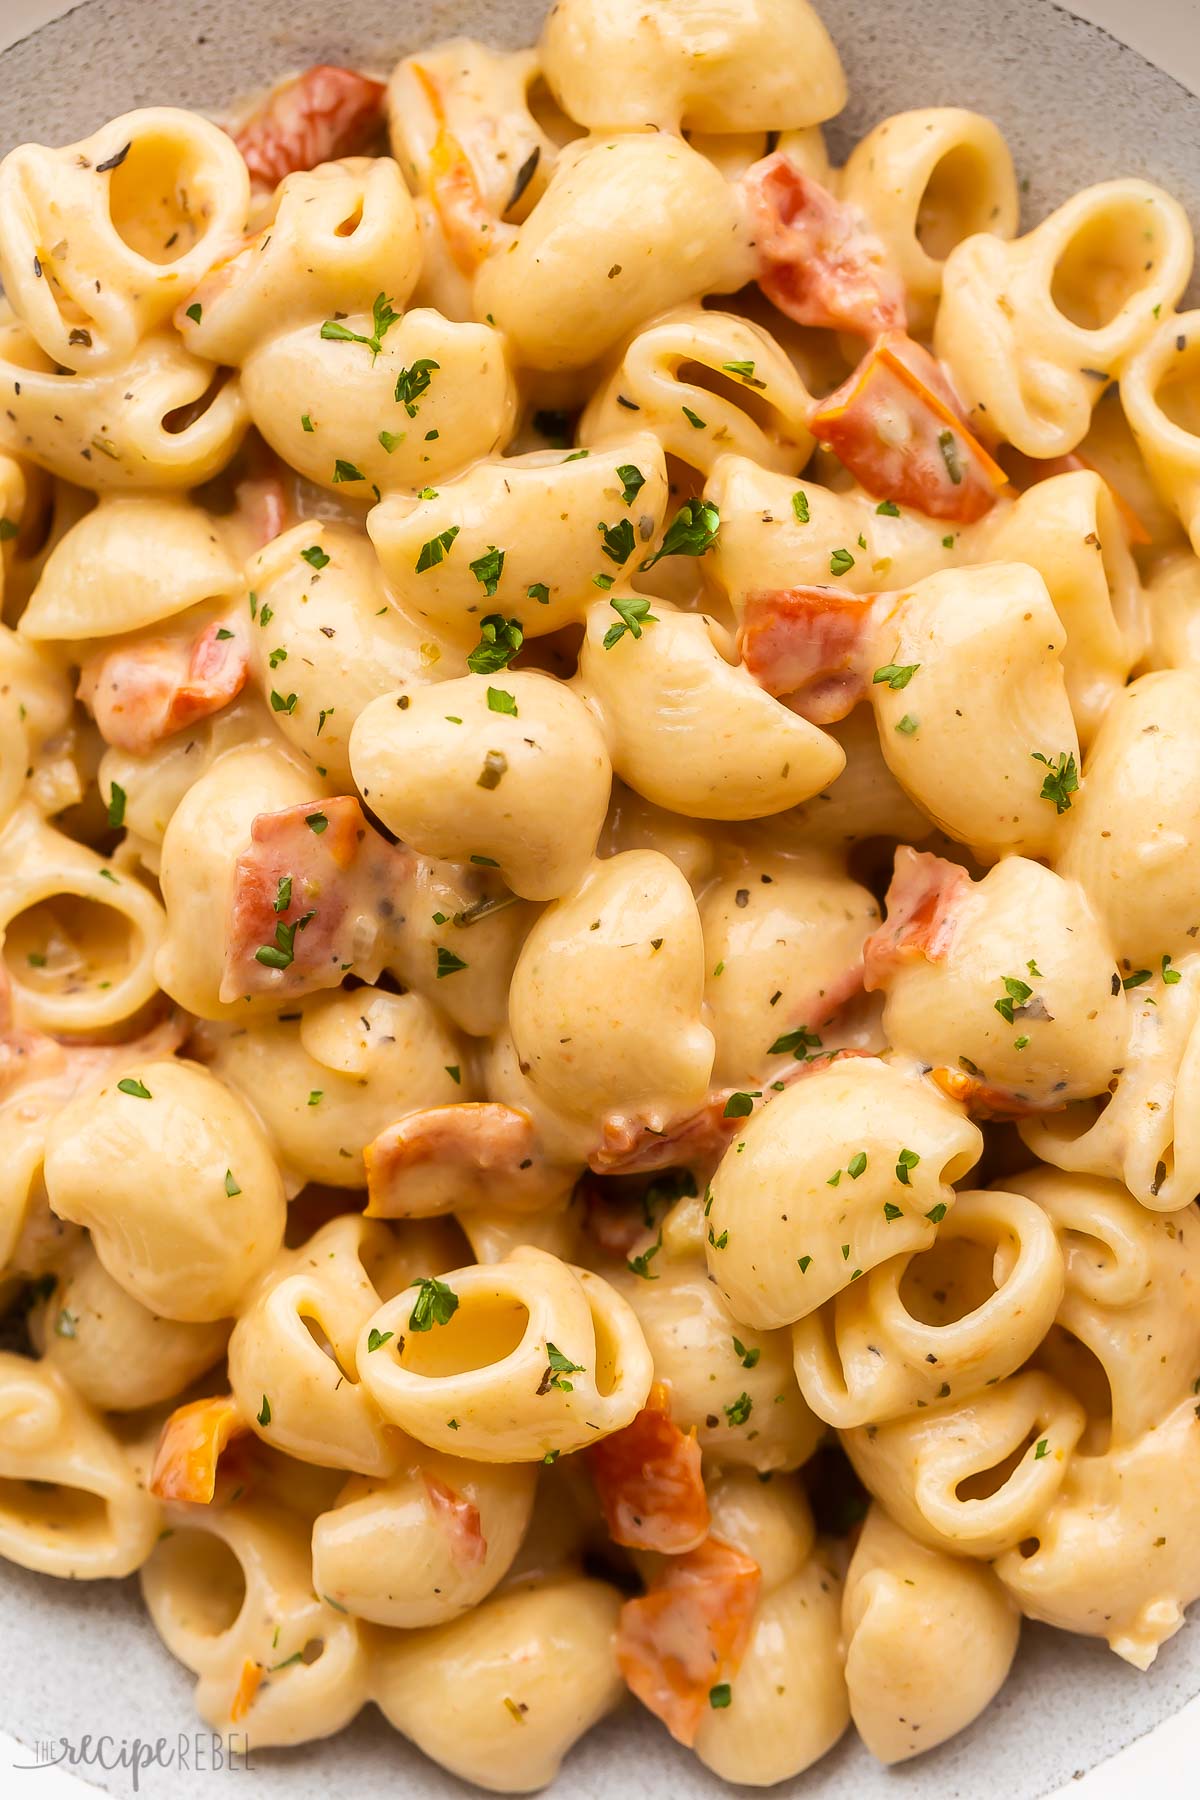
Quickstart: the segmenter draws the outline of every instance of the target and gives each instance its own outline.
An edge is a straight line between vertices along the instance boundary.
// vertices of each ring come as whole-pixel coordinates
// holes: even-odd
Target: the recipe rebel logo
[[[133,1794],[140,1791],[144,1772],[155,1770],[203,1773],[239,1773],[253,1768],[246,1734],[236,1731],[223,1734],[199,1731],[150,1740],[86,1734],[77,1740],[61,1737],[39,1740],[28,1747],[35,1760],[23,1763],[14,1761],[12,1767],[26,1772],[57,1767],[76,1770],[126,1771]]]

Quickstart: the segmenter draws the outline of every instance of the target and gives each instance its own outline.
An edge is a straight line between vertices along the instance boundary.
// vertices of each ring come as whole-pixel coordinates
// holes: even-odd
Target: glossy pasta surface
[[[424,1754],[474,1787],[519,1794],[554,1784],[574,1743],[616,1707],[639,1708],[731,1787],[791,1782],[853,1729],[881,1763],[904,1762],[970,1727],[1003,1687],[1026,1618],[1096,1638],[1144,1672],[1200,1590],[1200,313],[1178,313],[1192,269],[1192,228],[1173,197],[1135,176],[1099,183],[1031,222],[997,125],[966,109],[934,106],[879,120],[838,169],[821,135],[848,95],[836,34],[805,0],[557,0],[529,50],[451,39],[382,70],[306,69],[223,120],[145,106],[71,146],[19,145],[0,161],[0,1273],[11,1322],[0,1364],[0,1556],[48,1577],[140,1580],[147,1612],[211,1728],[262,1752],[341,1732],[369,1702]]]

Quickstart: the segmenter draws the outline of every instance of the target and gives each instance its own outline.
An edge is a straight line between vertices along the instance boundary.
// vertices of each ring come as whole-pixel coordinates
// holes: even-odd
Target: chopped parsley
[[[603,551],[617,566],[622,566],[633,557],[636,546],[633,525],[629,519],[621,519],[616,526],[609,526],[601,522],[597,528],[601,534]]]
[[[548,1339],[546,1345],[548,1360],[548,1366],[537,1391],[540,1395],[553,1388],[563,1392],[572,1392],[574,1383],[564,1378],[572,1374],[584,1372],[584,1366],[575,1364]]]
[[[231,1198],[236,1197],[242,1193],[241,1189],[231,1171],[227,1168],[224,1179],[224,1186],[226,1195]]]
[[[911,1185],[910,1178],[910,1171],[920,1163],[921,1159],[919,1154],[909,1149],[902,1149],[899,1154],[895,1171],[897,1180],[903,1185]]]
[[[1075,755],[1060,751],[1055,761],[1041,753],[1033,752],[1033,759],[1043,764],[1048,772],[1044,778],[1039,798],[1053,802],[1059,816],[1071,808],[1070,794],[1078,791],[1078,776]]]
[[[389,299],[380,291],[373,304],[373,329],[370,335],[357,333],[351,330],[339,320],[327,320],[321,325],[320,338],[327,340],[347,341],[362,344],[371,350],[373,363],[380,352],[383,338],[392,325],[399,321],[401,314],[394,310]]]
[[[484,616],[480,628],[480,642],[467,656],[467,666],[475,674],[492,674],[505,667],[520,650],[524,641],[524,633],[519,620],[514,618],[506,619],[499,613]]]
[[[795,492],[792,497],[792,508],[794,515],[799,523],[806,524],[811,521],[811,513],[809,501],[806,493],[801,490]]]
[[[642,571],[647,570],[663,558],[676,555],[703,555],[716,544],[720,520],[718,508],[710,502],[695,498],[686,502],[669,526],[657,551],[639,565]]]
[[[730,1095],[725,1104],[722,1116],[726,1118],[742,1118],[752,1114],[754,1098],[761,1097],[761,1091],[748,1092],[738,1091]]]
[[[730,1427],[737,1427],[746,1424],[752,1410],[752,1399],[743,1391],[732,1404],[723,1408]]]
[[[649,1270],[649,1263],[662,1247],[662,1233],[660,1228],[657,1241],[640,1254],[627,1260],[627,1266],[632,1273],[648,1280],[653,1280],[659,1278]]]
[[[430,1331],[435,1325],[447,1326],[459,1306],[459,1298],[449,1286],[434,1277],[420,1278],[409,1285],[419,1290],[409,1318],[409,1329],[420,1332]]]
[[[338,457],[335,461],[333,480],[334,484],[356,481],[361,481],[366,479],[361,470],[353,463]]]
[[[377,1328],[373,1327],[369,1330],[367,1347],[370,1354],[379,1349],[394,1336],[393,1331],[381,1332]]]
[[[107,820],[110,827],[117,830],[122,827],[124,823],[127,796],[125,791],[115,780],[111,784],[107,812]]]
[[[994,1007],[1009,1024],[1014,1023],[1014,1007],[1023,1007],[1033,994],[1033,990],[1029,985],[1018,978],[1004,977],[1002,983],[1005,989],[1005,994],[994,1002]]]
[[[129,1096],[148,1100],[152,1098],[150,1091],[139,1078],[130,1077],[119,1080],[117,1084],[118,1091]]]
[[[469,965],[446,947],[438,946],[436,950],[436,964],[435,979],[442,979],[467,968]]]
[[[757,1347],[747,1348],[738,1337],[734,1336],[732,1340],[734,1350],[744,1367],[749,1370],[753,1369],[759,1361],[761,1356],[761,1349]]]
[[[637,495],[645,484],[645,477],[636,465],[627,464],[617,466],[615,473],[623,484],[622,499],[626,507],[630,506]]]
[[[633,598],[619,597],[608,602],[618,616],[620,622],[610,626],[603,636],[603,648],[610,650],[628,631],[634,639],[640,639],[643,634],[642,628],[645,623],[658,622],[657,616],[650,611],[651,601],[641,597]]]
[[[452,526],[423,544],[415,567],[415,572],[422,573],[444,561],[459,533],[459,526]]]
[[[503,570],[506,552],[490,544],[485,553],[468,564],[469,568],[483,587],[488,598],[495,596]]]
[[[889,499],[881,502],[876,508],[876,514],[881,516],[900,517],[900,510],[897,504]]]
[[[517,717],[519,712],[515,696],[506,690],[496,688],[489,686],[486,692],[487,704],[490,711]]]
[[[899,665],[892,663],[875,669],[872,680],[874,685],[885,683],[893,691],[904,690],[921,665],[917,663],[909,665]]]
[[[314,545],[300,551],[301,558],[317,571],[328,565],[331,557],[318,545]]]
[[[266,966],[282,970],[290,966],[294,959],[294,944],[296,932],[305,929],[316,913],[311,911],[289,925],[280,921],[275,926],[275,944],[260,946],[255,952],[255,960]]]
[[[938,443],[947,472],[953,485],[961,485],[964,475],[958,442],[953,432],[947,428],[939,434]]]
[[[855,566],[855,559],[851,552],[843,547],[833,551],[830,558],[830,573],[836,577],[843,575]]]
[[[776,1038],[769,1049],[768,1054],[793,1054],[797,1061],[805,1061],[808,1050],[821,1048],[822,1041],[820,1036],[811,1032],[803,1025]]]

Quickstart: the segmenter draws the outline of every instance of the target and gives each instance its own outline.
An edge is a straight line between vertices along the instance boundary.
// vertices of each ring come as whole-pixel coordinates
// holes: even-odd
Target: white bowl
[[[963,104],[995,117],[1014,149],[1030,223],[1076,188],[1122,173],[1156,180],[1177,195],[1200,228],[1200,43],[1197,0],[1075,0],[1095,24],[1042,0],[816,0],[841,50],[851,87],[850,107],[829,133],[835,156],[882,116],[915,105]],[[217,0],[82,0],[0,0],[0,107],[0,152],[25,139],[56,143],[78,140],[115,113],[152,102],[214,108],[288,70],[320,60],[383,66],[416,46],[462,31],[515,47],[536,36],[542,8],[514,0]],[[1184,1628],[1142,1676],[1098,1643],[1027,1625],[1014,1671],[996,1701],[971,1729],[925,1757],[886,1771],[873,1762],[851,1734],[810,1773],[773,1792],[822,1800],[979,1800],[1039,1800],[1063,1787],[1082,1800],[1115,1800],[1152,1785],[1158,1800],[1197,1793],[1192,1743],[1200,1736],[1200,1711],[1159,1730],[1200,1694],[1200,1630]],[[112,1759],[120,1742],[195,1733],[190,1677],[160,1646],[138,1599],[136,1582],[75,1584],[44,1579],[0,1563],[0,1727],[29,1747],[109,1733]],[[454,1800],[466,1786],[432,1766],[369,1709],[348,1731],[298,1750],[258,1753],[250,1776],[257,1799],[307,1800],[338,1792]],[[554,1800],[690,1800],[730,1793],[632,1704],[582,1741],[553,1790]],[[211,1796],[223,1775],[151,1768],[141,1776],[141,1792],[182,1800]],[[91,1766],[79,1773],[114,1794],[130,1792],[129,1774]],[[45,1770],[23,1777],[24,1791],[49,1797],[55,1777]],[[1097,1767],[1135,1743],[1107,1777]]]

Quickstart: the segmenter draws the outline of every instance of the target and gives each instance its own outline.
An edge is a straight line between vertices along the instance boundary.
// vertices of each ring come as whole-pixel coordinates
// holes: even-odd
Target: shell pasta
[[[520,1794],[553,1784],[577,1740],[625,1702],[731,1789],[793,1782],[852,1731],[881,1764],[902,1763],[968,1729],[1004,1686],[1026,1618],[1095,1639],[1144,1672],[1200,1591],[1200,313],[1186,313],[1192,230],[1175,198],[1134,175],[1093,185],[1031,221],[1003,133],[973,110],[933,105],[877,120],[837,168],[822,135],[849,95],[831,17],[801,0],[557,0],[529,49],[451,38],[382,69],[309,68],[224,120],[148,105],[67,146],[20,144],[0,160],[0,1280],[9,1313],[0,1365],[0,1555],[41,1577],[140,1580],[146,1610],[209,1727],[263,1753],[339,1733],[370,1703],[425,1756],[475,1788]]]

